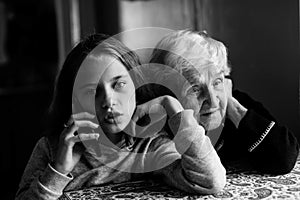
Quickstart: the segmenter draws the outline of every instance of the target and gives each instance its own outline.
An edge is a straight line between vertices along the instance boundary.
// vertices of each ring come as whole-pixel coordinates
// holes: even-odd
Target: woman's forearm
[[[191,192],[205,194],[210,194],[218,192],[225,186],[226,180],[226,172],[215,150],[211,143],[209,138],[205,135],[205,131],[203,127],[199,125],[193,117],[193,110],[186,110],[172,117],[169,122],[171,129],[175,136],[174,140],[177,151],[181,154],[181,159],[172,164],[173,171],[173,175],[168,177],[173,180],[169,180],[172,184],[186,191]]]

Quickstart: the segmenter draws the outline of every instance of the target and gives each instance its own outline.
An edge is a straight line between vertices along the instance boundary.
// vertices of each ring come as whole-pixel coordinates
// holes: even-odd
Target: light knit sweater
[[[16,195],[16,199],[29,199],[33,200],[38,199],[52,200],[57,199],[66,191],[99,185],[109,183],[123,182],[133,180],[139,178],[147,172],[160,175],[166,183],[181,190],[193,193],[208,194],[214,193],[219,191],[225,186],[226,178],[226,172],[216,152],[204,130],[197,122],[194,118],[192,110],[184,110],[169,119],[169,125],[175,137],[172,140],[161,131],[154,136],[146,138],[139,138],[135,139],[133,145],[119,150],[105,146],[100,147],[100,155],[90,150],[86,150],[78,163],[70,174],[66,176],[55,170],[50,163],[54,160],[55,150],[46,137],[41,138],[36,145],[26,167]]]

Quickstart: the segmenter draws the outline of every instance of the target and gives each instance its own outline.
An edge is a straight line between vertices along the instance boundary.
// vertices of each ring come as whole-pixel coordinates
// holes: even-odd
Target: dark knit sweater
[[[226,167],[233,161],[240,161],[245,163],[245,166],[250,166],[259,172],[274,174],[282,174],[290,172],[294,166],[299,152],[299,146],[297,140],[291,131],[286,127],[280,125],[261,103],[254,100],[244,93],[239,91],[233,91],[233,95],[242,105],[248,109],[247,113],[241,121],[238,128],[228,119],[226,119],[220,138],[215,146],[218,150],[218,154],[220,157],[222,162]]]

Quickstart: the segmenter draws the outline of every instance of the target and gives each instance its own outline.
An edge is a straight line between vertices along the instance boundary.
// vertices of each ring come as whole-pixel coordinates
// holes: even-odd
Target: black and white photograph
[[[300,130],[300,0],[70,0],[0,0],[0,105],[2,190],[0,199],[25,200],[87,200],[118,199],[205,200],[222,199],[234,200],[261,199],[277,199],[300,200],[300,161],[299,152]]]

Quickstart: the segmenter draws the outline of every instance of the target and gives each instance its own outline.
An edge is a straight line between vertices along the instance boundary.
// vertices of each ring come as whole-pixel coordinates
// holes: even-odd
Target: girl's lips
[[[118,112],[113,112],[115,113],[108,113],[104,118],[104,122],[111,124],[119,123],[117,122],[120,120],[118,120],[121,115],[122,117],[122,114]]]
[[[104,122],[110,124],[115,124],[115,119],[113,118],[104,118]]]

